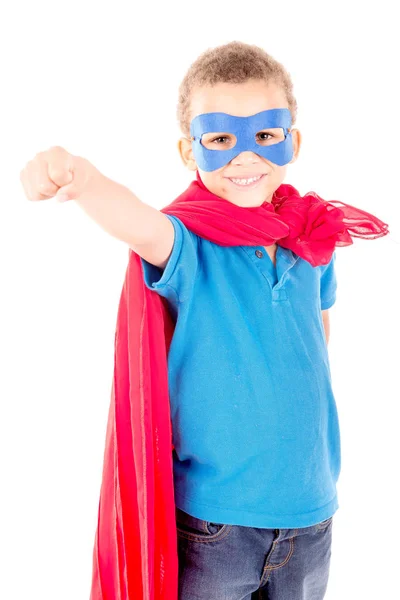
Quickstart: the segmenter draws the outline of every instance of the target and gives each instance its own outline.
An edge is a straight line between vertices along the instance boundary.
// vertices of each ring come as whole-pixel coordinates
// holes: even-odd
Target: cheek
[[[226,188],[224,179],[216,172],[200,172],[201,178],[205,186],[212,192],[218,195],[222,190]]]
[[[228,179],[221,177],[220,180],[220,184],[219,186],[221,190],[225,191],[229,189],[228,187],[230,182],[229,181]]]
[[[287,168],[288,165],[279,166],[275,165],[275,169],[274,170],[278,179],[282,179],[286,176]]]

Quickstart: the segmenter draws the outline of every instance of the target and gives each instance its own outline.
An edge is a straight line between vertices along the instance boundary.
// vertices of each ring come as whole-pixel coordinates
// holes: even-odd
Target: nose
[[[252,164],[260,162],[261,160],[260,156],[251,151],[243,151],[234,158],[231,162],[236,165],[248,164]]]

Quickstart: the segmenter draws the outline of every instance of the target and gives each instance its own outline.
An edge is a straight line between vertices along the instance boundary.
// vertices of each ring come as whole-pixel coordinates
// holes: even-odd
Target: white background
[[[299,161],[289,167],[287,179],[303,194],[313,189],[326,200],[338,199],[368,211],[389,223],[391,234],[375,241],[355,239],[352,246],[337,249],[337,302],[332,308],[329,350],[334,389],[341,424],[342,466],[338,489],[340,507],[334,518],[331,569],[326,600],[394,598],[398,592],[400,518],[399,513],[399,267],[399,106],[398,33],[394,2],[169,2],[148,4],[142,2],[14,2],[1,9],[1,223],[1,390],[0,597],[9,600],[37,598],[44,600],[88,600],[107,416],[111,390],[114,334],[118,304],[128,259],[128,247],[106,233],[74,203],[28,202],[19,180],[19,172],[36,153],[57,144],[93,162],[105,175],[128,186],[144,201],[160,209],[184,191],[194,176],[181,163],[176,144],[180,134],[175,117],[178,87],[188,67],[203,50],[234,40],[260,45],[286,66],[292,77],[299,108],[297,124],[304,137]]]

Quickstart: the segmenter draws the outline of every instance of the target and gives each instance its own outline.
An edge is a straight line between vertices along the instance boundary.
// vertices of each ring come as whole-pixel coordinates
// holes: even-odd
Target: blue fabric
[[[288,132],[292,122],[290,109],[271,109],[246,117],[240,117],[221,112],[205,113],[197,116],[191,121],[190,134],[193,138],[192,145],[193,152],[198,166],[205,171],[213,171],[227,164],[243,151],[252,151],[276,164],[281,166],[289,163],[293,155],[293,147],[292,134]],[[206,133],[228,133],[236,137],[236,143],[234,147],[229,149],[220,145],[215,145],[215,149],[207,149],[201,142],[202,135]],[[271,128],[282,128],[284,137],[282,141],[274,143],[274,135],[265,142],[258,143],[256,139],[256,133]]]
[[[175,228],[174,246],[164,271],[141,258],[144,280],[148,288],[166,298],[175,327],[168,358],[168,373],[174,450],[173,458],[176,507],[195,517],[217,523],[269,528],[296,528],[314,525],[332,516],[338,508],[336,485],[340,470],[340,442],[338,416],[332,388],[329,362],[321,311],[334,305],[336,291],[335,252],[329,264],[314,268],[291,251],[277,246],[276,268],[262,246],[223,247],[203,239],[187,229],[177,217],[168,215]]]

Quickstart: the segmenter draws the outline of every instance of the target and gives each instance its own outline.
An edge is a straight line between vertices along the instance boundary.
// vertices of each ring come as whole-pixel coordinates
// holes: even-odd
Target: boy
[[[151,348],[153,323],[174,327],[165,337],[168,351],[168,387],[172,425],[174,490],[179,564],[179,600],[246,600],[268,596],[269,600],[322,600],[327,587],[331,549],[332,518],[338,507],[336,484],[340,471],[340,440],[338,419],[331,381],[327,348],[329,333],[328,309],[335,303],[336,285],[333,248],[339,239],[343,245],[352,243],[342,219],[351,213],[341,202],[343,210],[305,202],[291,186],[282,186],[288,165],[298,158],[302,134],[293,127],[297,109],[289,76],[281,65],[257,47],[235,42],[204,53],[191,67],[181,86],[178,115],[183,134],[178,146],[182,161],[198,177],[185,194],[161,212],[143,203],[127,189],[101,175],[89,162],[58,147],[38,155],[20,176],[28,197],[39,200],[54,196],[60,188],[108,232],[127,243],[132,250],[130,269],[136,269],[139,260],[145,288],[143,297],[130,293],[128,277],[119,311],[115,362],[125,376],[114,380],[115,417],[111,410],[103,480],[110,484],[115,474],[110,465],[117,456],[120,484],[108,497],[105,489],[99,513],[105,515],[107,503],[134,497],[145,520],[131,526],[131,541],[121,525],[129,513],[116,509],[115,537],[122,541],[112,556],[105,551],[107,536],[99,520],[92,600],[125,597],[175,599],[177,590],[168,574],[173,565],[139,560],[151,534],[159,545],[175,542],[157,537],[168,525],[151,501],[168,486],[160,483],[169,463],[156,471],[157,465],[167,458],[160,449],[165,441],[158,409],[152,412],[154,438],[144,436],[150,403],[141,402],[132,423],[134,453],[131,468],[137,471],[138,486],[132,491],[120,472],[129,470],[121,458],[131,451],[132,440],[118,436],[118,427],[133,416],[116,401],[138,383],[137,398],[156,393],[151,385],[165,386],[163,369],[154,369],[159,343],[148,364],[158,377],[144,381],[145,367],[133,378],[132,368],[146,359],[144,337]],[[324,210],[325,237],[321,239],[298,227],[299,215],[303,206]],[[156,457],[152,487],[143,486],[139,470],[148,471],[153,451]],[[128,337],[138,328],[139,357],[123,371],[137,347]],[[386,235],[384,223],[369,215],[369,222],[381,226],[378,235]],[[309,209],[306,222],[314,233],[320,222],[312,223]],[[132,315],[135,301],[140,302],[140,319]],[[154,506],[154,532],[149,526]],[[255,127],[258,117],[265,126]],[[140,537],[140,550],[133,543]]]

